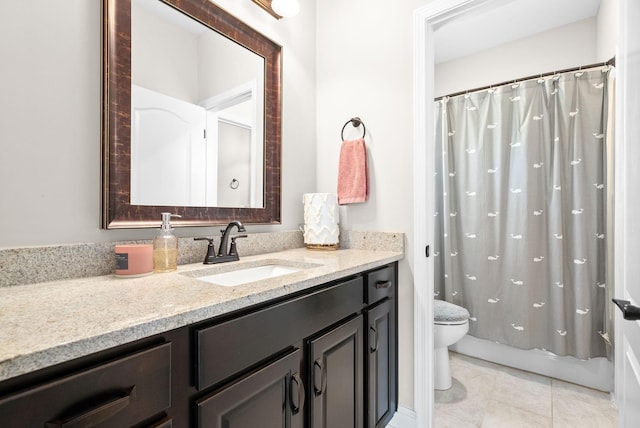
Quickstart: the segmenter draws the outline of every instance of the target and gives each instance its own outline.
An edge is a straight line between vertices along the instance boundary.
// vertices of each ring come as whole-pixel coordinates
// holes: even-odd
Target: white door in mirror
[[[204,108],[133,84],[131,98],[132,102],[131,177],[131,205],[189,206],[206,206],[206,156],[207,150],[204,132],[206,125],[206,113]]]

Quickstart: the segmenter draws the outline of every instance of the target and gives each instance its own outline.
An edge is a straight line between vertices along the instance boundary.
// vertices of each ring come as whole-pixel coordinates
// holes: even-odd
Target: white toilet
[[[435,390],[446,390],[452,387],[452,380],[448,350],[448,346],[452,345],[462,338],[468,332],[469,326],[469,312],[464,308],[451,303],[440,300],[434,300],[434,338],[435,360],[434,366],[435,370],[434,383]]]

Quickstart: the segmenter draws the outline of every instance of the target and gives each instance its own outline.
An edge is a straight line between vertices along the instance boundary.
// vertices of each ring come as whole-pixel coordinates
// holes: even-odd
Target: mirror
[[[183,217],[173,222],[176,226],[203,226],[227,223],[234,219],[250,224],[271,224],[280,222],[281,64],[281,47],[207,0],[103,0],[103,101],[102,228],[158,227],[161,211],[179,214]]]

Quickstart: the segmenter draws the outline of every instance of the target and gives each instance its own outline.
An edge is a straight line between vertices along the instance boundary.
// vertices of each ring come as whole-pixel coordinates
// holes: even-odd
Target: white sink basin
[[[197,277],[199,280],[223,286],[235,286],[248,283],[277,277],[300,271],[304,268],[295,267],[279,264],[268,264],[255,267],[249,267],[241,269],[220,273],[205,276]]]

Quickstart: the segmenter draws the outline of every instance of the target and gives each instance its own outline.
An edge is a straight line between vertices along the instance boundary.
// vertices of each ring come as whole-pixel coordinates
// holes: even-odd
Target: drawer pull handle
[[[136,398],[136,387],[135,385],[125,392],[125,395],[101,404],[70,417],[63,420],[48,422],[45,425],[46,428],[80,428],[93,426],[103,422],[111,418],[131,404],[131,399]]]
[[[291,393],[290,398],[292,410],[292,414],[297,414],[304,405],[305,400],[305,396],[304,385],[300,377],[299,373],[293,373],[291,380]],[[297,389],[297,394],[294,394],[294,390],[293,386],[294,382]],[[297,402],[294,402],[294,397],[297,398]]]
[[[375,288],[378,289],[387,289],[391,287],[391,281],[377,281],[375,285]]]
[[[314,360],[314,376],[313,374],[314,391],[315,395],[318,396],[322,394],[326,387],[326,371],[323,366],[321,360]],[[319,388],[317,385],[315,380],[320,377],[321,382]],[[318,377],[316,374],[316,369],[319,369],[320,373]]]
[[[370,337],[371,343],[369,349],[370,347],[370,353],[374,353],[377,352],[379,344],[378,343],[378,334],[377,330],[374,326],[370,326]],[[371,339],[371,333],[373,333],[374,337],[372,341]]]

